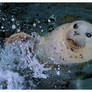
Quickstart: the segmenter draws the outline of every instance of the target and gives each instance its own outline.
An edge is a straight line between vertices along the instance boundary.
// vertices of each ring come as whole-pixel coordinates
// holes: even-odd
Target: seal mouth
[[[68,38],[67,40],[71,48],[74,48],[79,49],[83,47],[84,46],[81,46],[73,39]]]
[[[85,38],[77,37],[69,37],[71,38],[67,38],[67,41],[70,47],[75,49],[79,49],[85,47],[86,43],[84,39]]]

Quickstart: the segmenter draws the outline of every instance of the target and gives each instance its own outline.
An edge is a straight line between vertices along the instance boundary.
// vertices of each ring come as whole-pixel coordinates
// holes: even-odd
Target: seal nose
[[[81,34],[76,31],[74,31],[74,35],[77,36],[75,35],[79,35]]]
[[[85,46],[86,44],[86,42],[85,37],[78,32],[76,31],[71,31],[73,32],[70,31],[67,35],[67,40],[70,46],[74,48],[81,48]]]
[[[82,37],[79,35],[77,36],[75,36],[72,40],[74,41],[73,45],[74,43],[77,47],[81,47],[80,48],[85,46],[86,43],[84,37]]]

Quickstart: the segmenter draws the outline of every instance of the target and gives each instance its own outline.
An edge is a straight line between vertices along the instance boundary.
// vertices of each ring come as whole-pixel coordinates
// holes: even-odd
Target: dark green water
[[[46,4],[40,3],[1,3],[0,6],[0,48],[1,51],[4,47],[4,43],[7,38],[11,35],[18,32],[25,32],[29,34],[33,33],[31,32],[36,32],[44,36],[47,34],[48,34],[54,30],[54,29],[60,25],[65,23],[74,21],[79,20],[84,20],[89,22],[92,23],[92,4],[90,3],[44,3]],[[22,85],[23,85],[23,87],[19,87],[19,89],[92,89],[92,61],[89,61],[89,62],[72,66],[73,65],[67,66],[67,65],[65,66],[61,65],[61,73],[59,76],[55,74],[55,71],[53,70],[49,72],[50,77],[46,79],[38,78],[34,78],[29,76],[31,74],[29,69],[27,70],[23,70],[21,73],[21,69],[15,72],[17,72],[22,78],[23,76],[24,81]],[[3,78],[1,78],[0,81],[0,85],[2,85],[4,86],[0,88],[3,89],[8,89],[7,86],[8,85],[6,81],[7,79],[3,81],[2,82]],[[9,88],[12,89],[17,89],[17,87],[13,88]],[[12,85],[11,83],[10,85]],[[28,77],[27,75],[28,74]],[[31,80],[33,81],[30,81]],[[18,84],[17,85],[18,87]]]

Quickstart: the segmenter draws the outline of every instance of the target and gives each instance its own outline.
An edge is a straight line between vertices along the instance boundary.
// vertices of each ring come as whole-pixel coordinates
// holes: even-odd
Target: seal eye
[[[88,38],[92,37],[92,34],[90,33],[85,33],[85,34]]]
[[[78,24],[74,24],[73,27],[74,29],[78,29]]]

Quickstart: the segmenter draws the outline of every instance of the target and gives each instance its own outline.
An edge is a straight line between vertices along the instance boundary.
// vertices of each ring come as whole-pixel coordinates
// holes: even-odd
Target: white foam
[[[20,74],[16,73],[6,70],[8,71],[4,71],[0,70],[0,89],[6,89],[4,88],[11,89],[22,89],[23,87],[23,83],[24,79],[20,76],[18,75]]]

